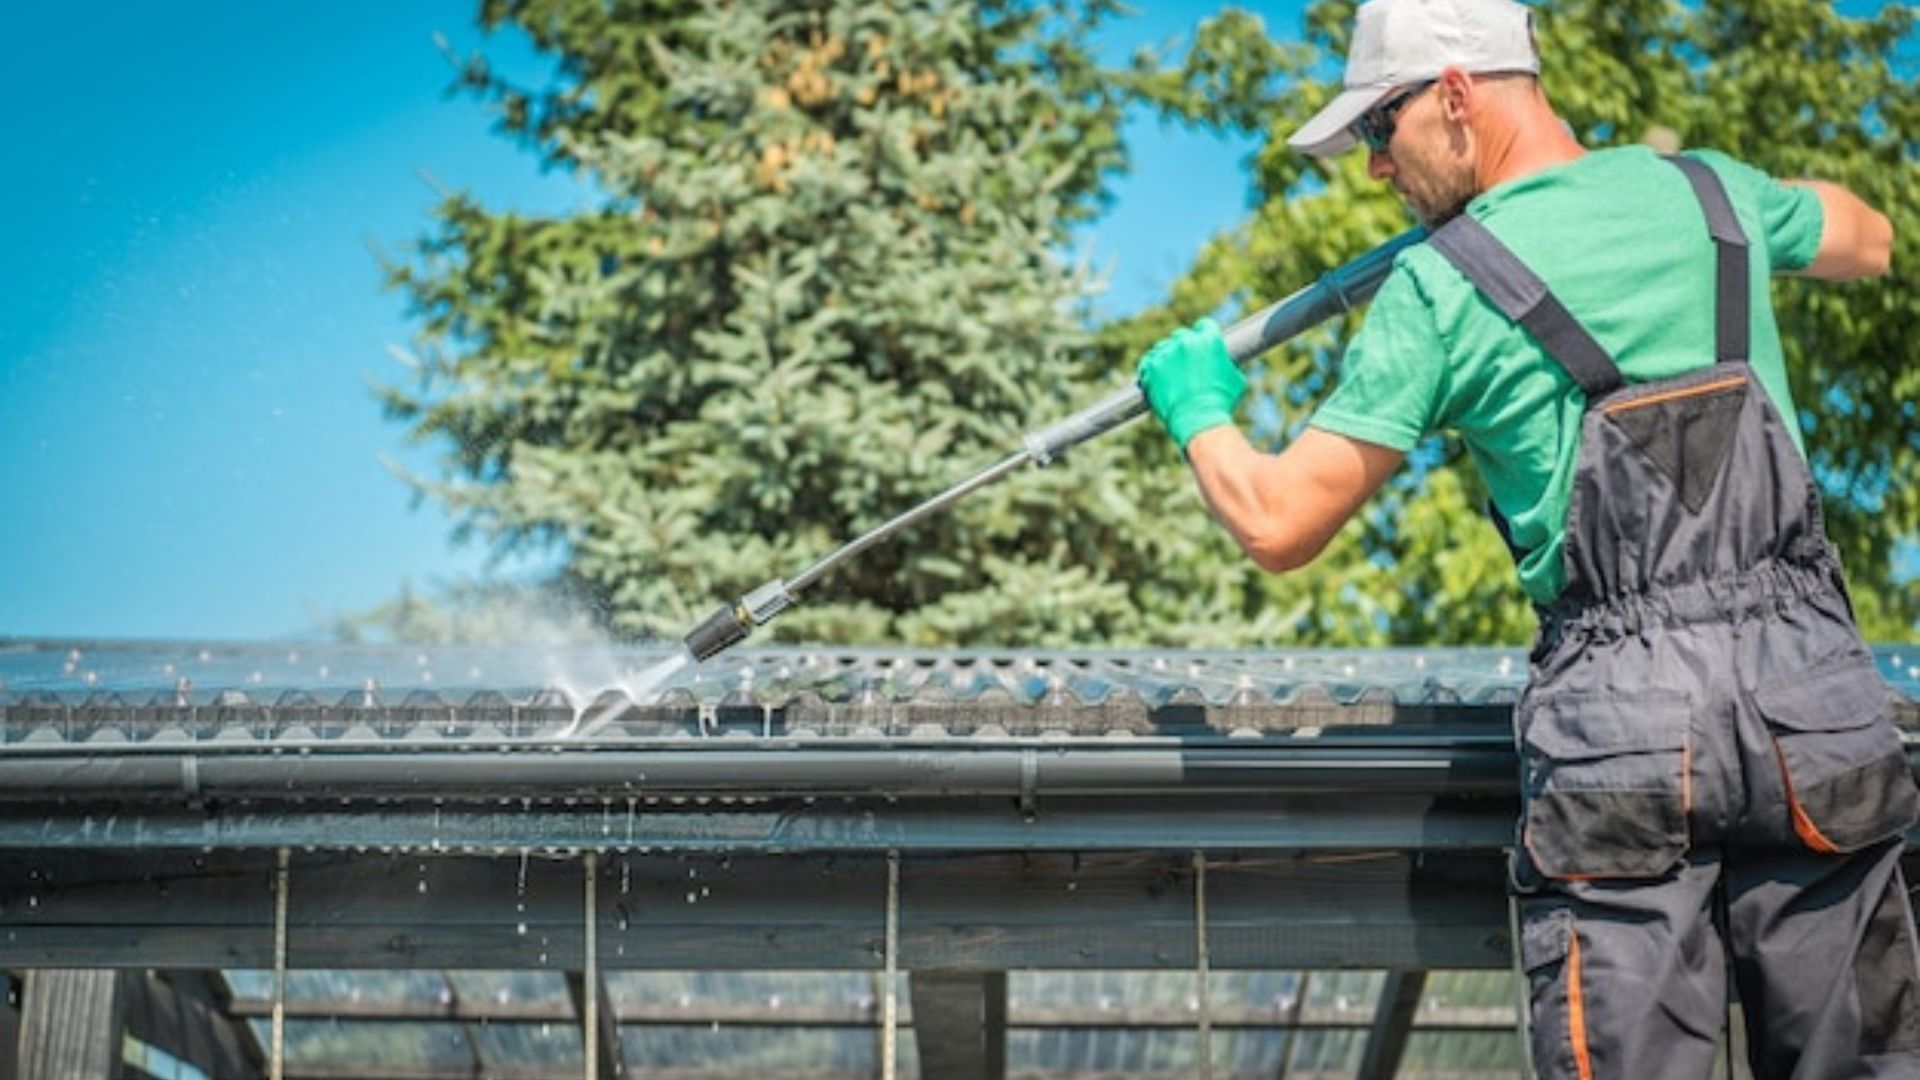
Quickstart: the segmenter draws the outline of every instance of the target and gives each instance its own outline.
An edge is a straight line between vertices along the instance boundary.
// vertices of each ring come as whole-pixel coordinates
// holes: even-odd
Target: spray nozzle
[[[686,648],[696,661],[703,661],[746,639],[755,627],[764,625],[793,604],[794,600],[783,580],[775,579],[745,595],[734,604],[720,607],[699,624],[683,639]]]

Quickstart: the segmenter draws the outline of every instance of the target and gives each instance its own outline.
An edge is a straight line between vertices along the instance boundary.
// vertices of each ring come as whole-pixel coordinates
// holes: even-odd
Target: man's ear
[[[1439,96],[1444,118],[1455,123],[1465,123],[1470,117],[1473,109],[1475,88],[1472,76],[1457,67],[1447,67],[1441,72],[1436,90]]]

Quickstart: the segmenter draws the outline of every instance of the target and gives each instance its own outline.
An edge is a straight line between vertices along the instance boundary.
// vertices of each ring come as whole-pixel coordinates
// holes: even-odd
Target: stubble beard
[[[1426,169],[1416,167],[1408,172],[1418,179],[1398,185],[1401,196],[1419,221],[1430,230],[1438,228],[1464,212],[1466,206],[1477,193],[1471,167],[1448,163],[1438,167]]]

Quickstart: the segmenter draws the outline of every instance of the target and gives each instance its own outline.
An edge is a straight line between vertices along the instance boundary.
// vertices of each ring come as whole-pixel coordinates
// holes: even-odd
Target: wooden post
[[[125,1009],[121,973],[116,969],[40,969],[27,973],[19,1045],[19,1077],[23,1080],[109,1080],[121,1074]]]

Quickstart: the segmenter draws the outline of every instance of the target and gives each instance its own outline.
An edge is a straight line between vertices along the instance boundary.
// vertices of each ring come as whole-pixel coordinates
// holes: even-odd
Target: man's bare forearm
[[[1805,276],[1826,280],[1849,280],[1884,275],[1890,267],[1894,230],[1889,219],[1845,187],[1831,182],[1818,180],[1793,180],[1785,183],[1811,189],[1821,201],[1824,220],[1819,249],[1812,263],[1800,273]]]

